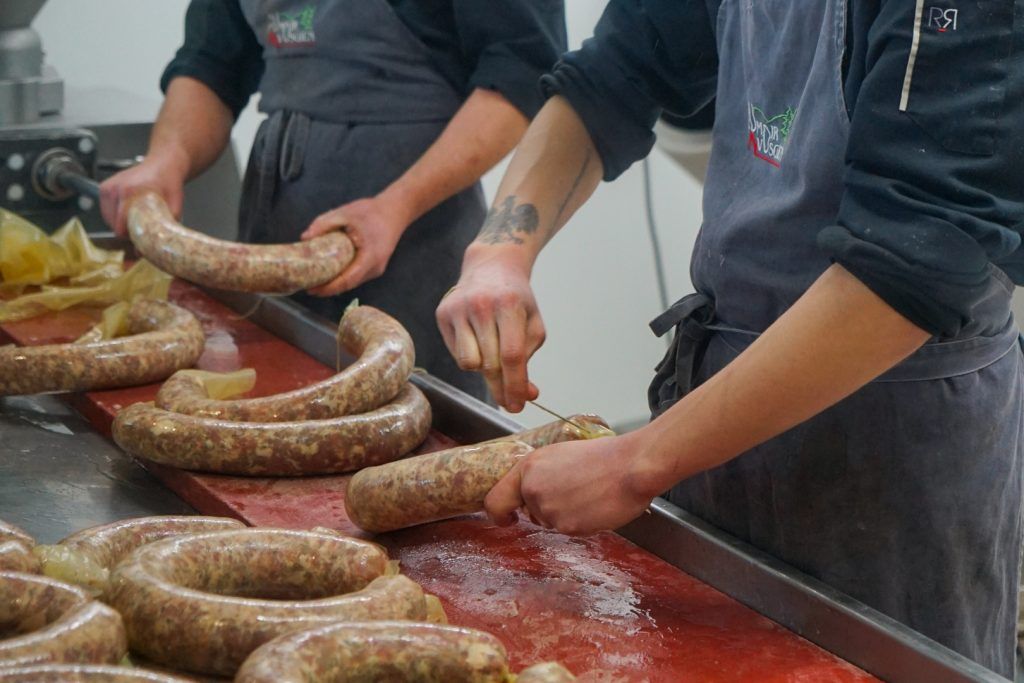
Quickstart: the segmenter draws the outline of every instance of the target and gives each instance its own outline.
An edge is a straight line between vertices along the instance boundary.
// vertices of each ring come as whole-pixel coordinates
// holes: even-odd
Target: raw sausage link
[[[428,614],[423,589],[404,576],[385,576],[388,566],[387,554],[374,544],[333,534],[265,529],[249,529],[171,538],[141,547],[114,570],[107,599],[124,617],[132,650],[157,663],[200,673],[231,675],[254,649],[279,635],[335,622],[392,619],[424,620]]]
[[[93,601],[80,589],[43,577],[13,572],[0,572],[0,639],[0,667],[17,666],[51,662],[114,663],[119,662],[127,652],[125,632],[121,617],[106,605]]]
[[[394,460],[408,454],[426,438],[431,422],[431,410],[428,401],[416,387],[408,383],[393,402],[371,412],[329,419],[292,422],[235,422],[185,415],[159,409],[150,403],[135,404],[119,412],[113,424],[113,435],[116,442],[129,453],[162,464],[185,469],[236,475],[281,476],[341,473]]]
[[[325,683],[353,683],[384,680],[411,683],[504,683],[510,680],[506,650],[498,639],[485,632],[464,628],[405,622],[378,622],[374,623],[338,623],[280,637],[262,646],[251,654],[236,676],[235,683],[303,683],[310,680]]]
[[[0,683],[189,683],[189,679],[180,678],[154,672],[120,666],[100,665],[86,665],[43,665],[0,670]]]
[[[0,571],[12,571],[26,573],[38,573],[40,569],[39,561],[30,549],[19,541],[0,542]]]
[[[128,234],[140,254],[166,272],[204,286],[227,290],[289,294],[328,282],[341,273],[354,257],[352,241],[343,232],[334,232],[308,241],[283,245],[249,245],[212,238],[178,224],[162,197],[147,191],[132,198],[127,209]]]
[[[516,679],[516,683],[570,683],[576,680],[575,676],[561,665],[553,662],[537,664],[522,671]]]
[[[129,336],[99,342],[45,345],[29,347],[0,346],[0,396],[65,391],[81,391],[146,384],[164,379],[177,370],[191,366],[201,355],[204,345],[204,335],[200,324],[191,313],[175,305],[160,301],[140,300],[132,304],[128,314]]]
[[[539,448],[556,443],[577,440],[583,440],[615,435],[603,418],[592,414],[576,414],[567,418],[572,424],[561,419],[538,427],[488,441],[483,443],[492,443],[500,441],[519,441],[528,444],[534,448]],[[574,424],[582,428],[577,428]]]
[[[234,421],[271,422],[330,418],[370,411],[392,400],[403,388],[413,368],[415,360],[413,343],[407,332],[398,321],[379,310],[368,306],[357,306],[346,311],[339,326],[339,341],[357,360],[341,372],[322,382],[290,392],[259,398],[235,400],[216,400],[208,397],[200,375],[188,370],[176,373],[161,388],[156,398],[157,407],[176,412]]]
[[[241,522],[229,518],[189,516],[159,516],[124,520],[82,530],[51,546],[37,546],[34,552],[42,561],[43,573],[56,579],[79,585],[96,595],[102,594],[107,585],[110,570],[131,552],[143,545],[173,536],[245,528]]]
[[[460,447],[419,456],[381,466],[366,468],[356,473],[348,484],[345,501],[346,510],[350,520],[367,531],[384,532],[483,510],[483,501],[489,491],[523,457],[534,449],[527,444],[514,440]]]
[[[34,539],[28,534],[18,527],[6,522],[0,519],[0,542],[12,541],[16,541],[30,548],[35,545]]]

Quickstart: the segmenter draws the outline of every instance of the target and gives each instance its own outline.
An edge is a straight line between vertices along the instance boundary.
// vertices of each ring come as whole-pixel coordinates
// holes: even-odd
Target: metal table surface
[[[195,511],[98,432],[63,400],[55,395],[0,398],[0,518],[22,527],[40,542],[52,543],[79,529],[128,517],[163,514],[189,514]]]

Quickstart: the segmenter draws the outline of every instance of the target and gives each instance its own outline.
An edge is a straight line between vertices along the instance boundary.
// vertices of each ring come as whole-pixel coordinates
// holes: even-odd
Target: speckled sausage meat
[[[341,273],[354,257],[352,241],[343,232],[335,232],[304,242],[280,245],[250,245],[216,239],[187,228],[178,223],[161,197],[148,191],[131,199],[127,211],[128,233],[138,252],[164,271],[200,285],[227,290],[289,294],[328,282]]]
[[[329,419],[292,422],[235,422],[185,415],[159,409],[150,403],[135,404],[121,411],[113,423],[113,435],[116,442],[129,453],[162,464],[185,469],[228,474],[262,476],[287,476],[341,473],[394,460],[408,454],[426,438],[431,422],[430,405],[421,392],[408,383],[393,402],[371,412]]]
[[[114,570],[106,600],[123,615],[132,650],[157,663],[200,673],[231,675],[254,649],[280,635],[336,622],[397,619],[426,620],[428,605],[421,587],[404,576],[385,576],[388,566],[387,554],[376,545],[330,533],[256,529],[175,537],[141,547]]]
[[[575,676],[561,665],[553,662],[537,664],[524,670],[517,676],[516,683],[570,683],[577,680]]]
[[[377,622],[373,623],[339,623],[280,637],[260,647],[245,662],[235,679],[236,683],[303,683],[310,680],[325,683],[357,683],[365,681],[402,681],[406,683],[505,683],[510,680],[506,650],[498,639],[485,632],[459,627],[403,622]]]
[[[30,549],[19,541],[0,542],[0,571],[11,571],[27,573],[38,573],[40,569],[39,561]]]
[[[356,361],[330,379],[294,391],[260,398],[233,400],[217,400],[209,398],[200,377],[193,371],[181,371],[172,376],[162,387],[156,398],[156,406],[174,412],[235,421],[270,422],[317,419],[324,419],[370,411],[392,400],[403,388],[413,368],[415,360],[413,342],[399,322],[381,311],[370,306],[356,306],[346,311],[339,326],[339,340],[346,350],[356,357]]]
[[[120,666],[100,665],[58,665],[54,664],[6,669],[0,669],[0,683],[189,683],[190,679],[186,679],[154,672]]]
[[[37,546],[34,552],[42,561],[43,573],[54,578],[76,584],[97,595],[101,594],[106,587],[111,569],[126,556],[142,545],[173,536],[245,528],[238,520],[215,517],[185,516],[158,516],[124,520],[80,531],[51,546]]]
[[[127,652],[125,630],[120,616],[106,605],[93,601],[82,591],[74,587],[43,577],[13,572],[0,572],[0,667],[30,665],[50,662],[113,663],[119,662]]]
[[[177,370],[191,366],[202,354],[205,336],[199,323],[191,313],[168,302],[141,300],[132,304],[128,314],[129,336],[96,342],[18,347],[14,346],[0,347],[0,395],[11,395],[66,391],[82,391],[144,384],[164,379]]]
[[[534,449],[527,444],[515,440],[461,447],[420,456],[385,465],[363,469],[354,475],[347,488],[345,504],[350,520],[366,531],[384,532],[483,510],[483,501],[490,489],[523,457]]]
[[[583,440],[616,435],[600,416],[589,414],[576,414],[567,418],[572,424],[561,420],[557,420],[538,427],[495,439],[483,443],[492,443],[500,441],[519,441],[528,444],[534,448],[539,448],[556,443],[577,440]]]
[[[34,539],[24,531],[18,527],[0,520],[0,542],[15,541],[20,543],[30,548],[35,545]]]

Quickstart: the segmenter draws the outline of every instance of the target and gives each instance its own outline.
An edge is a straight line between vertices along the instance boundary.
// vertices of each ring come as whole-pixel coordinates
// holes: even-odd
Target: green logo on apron
[[[796,113],[795,109],[791,107],[787,108],[783,113],[770,117],[760,108],[749,104],[749,130],[748,145],[756,158],[763,160],[776,167],[780,167],[785,148]]]
[[[276,48],[312,46],[316,41],[314,22],[316,10],[315,5],[310,5],[294,13],[283,12],[271,13],[268,18],[268,42]]]

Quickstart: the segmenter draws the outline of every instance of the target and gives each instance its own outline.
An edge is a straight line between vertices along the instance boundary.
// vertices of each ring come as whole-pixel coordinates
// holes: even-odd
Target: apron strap
[[[710,307],[702,316],[704,324],[709,324],[714,313],[714,308],[709,297],[699,292],[695,292],[684,297],[675,303],[667,310],[655,318],[649,325],[651,330],[657,337],[661,337],[685,319],[690,317],[697,311],[705,307]]]

